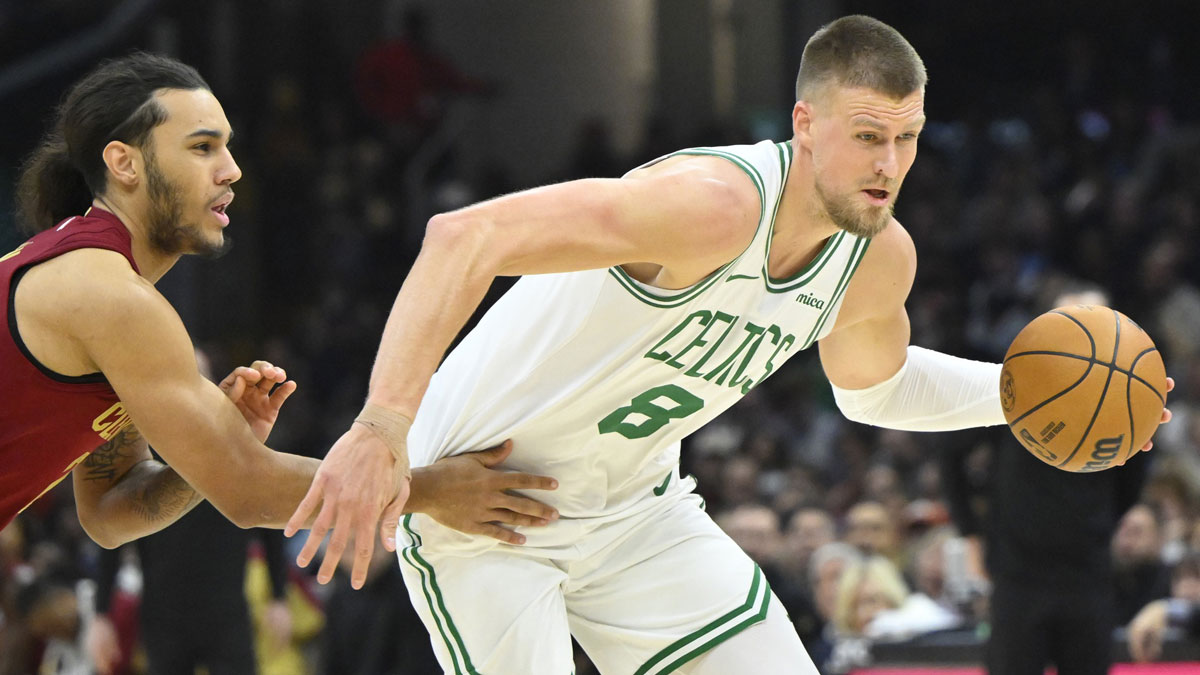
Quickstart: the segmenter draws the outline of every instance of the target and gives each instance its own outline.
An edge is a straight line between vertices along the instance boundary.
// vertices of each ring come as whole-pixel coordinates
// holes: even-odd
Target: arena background
[[[161,283],[217,375],[260,356],[284,366],[301,387],[284,411],[270,444],[278,449],[320,457],[359,408],[386,312],[417,250],[425,220],[434,213],[516,189],[583,176],[614,176],[674,148],[787,138],[799,52],[817,26],[844,13],[868,13],[897,27],[922,55],[929,72],[926,131],[896,211],[916,241],[920,264],[909,308],[915,344],[975,358],[999,360],[1012,337],[1059,290],[1081,280],[1099,285],[1156,339],[1178,384],[1170,402],[1177,419],[1158,435],[1144,495],[1162,515],[1157,564],[1165,569],[1199,546],[1200,420],[1196,413],[1200,376],[1200,135],[1193,2],[1015,2],[712,0],[287,1],[8,0],[0,8],[0,253],[21,243],[12,214],[12,186],[20,161],[35,146],[63,89],[100,60],[138,48],[171,54],[197,67],[215,89],[238,135],[232,149],[244,172],[231,213],[234,249],[219,261],[182,260]],[[850,506],[867,498],[885,504],[897,536],[895,559],[916,561],[941,531],[953,539],[945,466],[963,457],[955,483],[971,505],[987,492],[989,453],[1021,451],[1003,432],[918,435],[875,430],[845,422],[837,412],[814,354],[804,354],[689,444],[684,459],[717,517],[740,505],[762,504],[782,520],[804,505],[825,509],[845,537]],[[26,673],[2,640],[30,636],[15,603],[21,589],[38,580],[88,594],[86,580],[99,574],[99,554],[74,524],[69,487],[60,486],[0,535],[0,673]],[[988,618],[952,568],[939,586],[963,622],[942,641],[874,646],[876,665],[932,662],[976,666]],[[306,572],[291,571],[318,623],[295,647],[301,658],[280,671],[351,672],[329,655],[352,618],[331,612],[337,590],[315,588]],[[791,547],[802,546],[769,519],[763,529],[739,533],[751,553],[802,587],[804,572],[788,571]],[[385,673],[424,673],[422,655],[389,653]],[[44,653],[66,664],[83,653],[69,630]],[[1167,658],[1195,658],[1195,645],[1176,635]],[[382,607],[407,601],[393,589],[370,596]],[[402,613],[401,629],[424,640],[416,617]],[[866,664],[870,656],[829,664],[832,671]],[[1118,633],[1113,650],[1127,659]]]

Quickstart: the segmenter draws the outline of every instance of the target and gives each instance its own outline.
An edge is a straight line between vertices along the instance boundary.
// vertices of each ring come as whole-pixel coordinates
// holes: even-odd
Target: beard
[[[167,255],[193,254],[212,259],[222,256],[232,247],[232,240],[222,235],[219,241],[213,242],[206,238],[200,226],[193,222],[183,221],[184,192],[178,184],[169,180],[157,166],[152,154],[146,154],[147,195],[150,201],[147,220],[149,242],[154,249]]]
[[[830,197],[818,181],[815,186],[817,195],[827,215],[838,228],[858,237],[869,238],[876,236],[886,228],[894,213],[894,201],[884,206],[863,205],[855,200],[857,193]]]

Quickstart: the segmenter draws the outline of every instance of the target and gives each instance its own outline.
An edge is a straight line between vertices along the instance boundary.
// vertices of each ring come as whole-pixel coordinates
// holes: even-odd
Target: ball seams
[[[1011,355],[1002,362],[1006,364],[1017,357],[1033,355],[1046,355],[1063,357],[1088,362],[1093,365],[1102,366],[1123,374],[1143,384],[1156,394],[1165,406],[1165,397],[1149,382],[1144,378],[1136,374],[1133,370],[1138,360],[1147,354],[1159,351],[1153,347],[1147,349],[1137,356],[1129,369],[1121,368],[1112,363],[1069,352],[1061,352],[1050,350],[1028,350]]]
[[[1111,383],[1115,367],[1110,367],[1104,387],[1101,391],[1091,419],[1081,435],[1079,441],[1075,447],[1066,458],[1055,466],[1062,467],[1068,464],[1078,452],[1088,438],[1101,410]]]

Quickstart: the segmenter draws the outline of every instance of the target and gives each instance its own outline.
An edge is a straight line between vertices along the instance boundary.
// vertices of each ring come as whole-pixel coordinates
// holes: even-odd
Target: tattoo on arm
[[[112,490],[121,495],[131,511],[147,522],[172,521],[186,513],[203,499],[193,488],[170,467],[154,459],[144,459],[129,465],[130,460],[145,450],[138,447],[143,441],[140,433],[131,425],[88,456],[83,463],[85,481],[104,481],[110,485]]]
[[[138,473],[138,476],[129,475],[130,480],[124,480],[116,489],[126,489],[129,498],[131,509],[147,522],[166,520],[173,521],[189,511],[204,498],[170,467],[155,461],[148,461],[138,465],[130,474]]]
[[[127,427],[106,443],[95,450],[84,459],[82,466],[84,473],[84,480],[91,481],[105,481],[111,484],[121,478],[123,474],[117,473],[122,467],[133,455],[135,446],[141,439],[140,433],[134,427]]]

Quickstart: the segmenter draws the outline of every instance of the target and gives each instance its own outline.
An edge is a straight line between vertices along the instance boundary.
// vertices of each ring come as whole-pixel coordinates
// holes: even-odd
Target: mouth
[[[234,195],[231,190],[223,195],[214,202],[210,209],[221,222],[223,226],[229,225],[229,218],[226,212],[228,205],[232,202]]]
[[[876,205],[882,206],[887,204],[890,196],[890,192],[883,189],[864,189],[862,191],[870,202]]]

